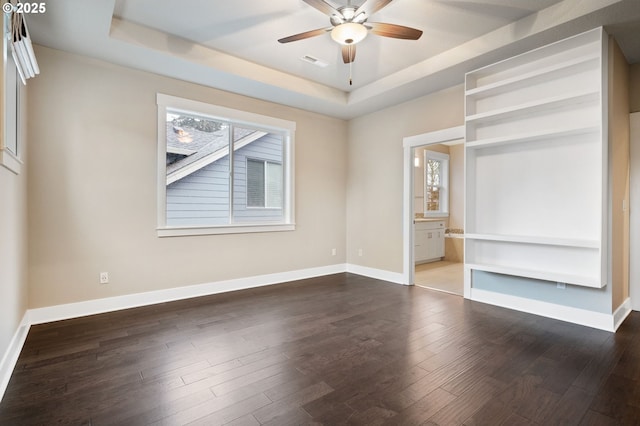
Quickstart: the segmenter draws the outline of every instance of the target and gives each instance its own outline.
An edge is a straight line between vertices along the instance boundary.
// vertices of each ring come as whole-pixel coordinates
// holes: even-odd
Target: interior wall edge
[[[17,328],[10,343],[5,352],[0,363],[0,402],[3,397],[18,359],[27,337],[30,328],[29,317],[29,311],[26,311],[21,322]]]

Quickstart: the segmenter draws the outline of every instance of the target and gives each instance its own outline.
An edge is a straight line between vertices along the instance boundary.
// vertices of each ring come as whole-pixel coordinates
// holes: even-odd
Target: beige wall
[[[348,176],[347,191],[347,259],[349,263],[398,273],[402,272],[403,235],[402,228],[403,193],[403,138],[428,132],[461,125],[463,121],[463,87],[460,85],[386,109],[354,119],[349,122]],[[362,249],[362,256],[358,255],[358,249]]]
[[[0,362],[5,354],[12,339],[15,334],[27,308],[27,221],[27,197],[26,190],[27,174],[24,165],[19,176],[0,165]],[[20,134],[23,138],[21,147],[26,149],[24,129]]]
[[[630,66],[629,72],[630,78],[630,112],[640,112],[640,62]]]
[[[629,209],[623,210],[623,202],[628,204],[629,196],[629,157],[630,153],[629,136],[629,67],[621,50],[613,38],[610,38],[609,49],[609,123],[610,161],[612,165],[610,172],[612,189],[612,234],[611,238],[612,264],[612,307],[614,311],[625,301],[629,294]]]
[[[29,189],[30,307],[36,307],[172,287],[346,262],[396,272],[402,272],[402,138],[463,124],[463,87],[458,86],[346,122],[320,115],[109,64],[45,48],[38,48],[38,57],[44,72],[30,84],[30,126],[32,145]],[[155,232],[155,204],[156,118],[155,93],[161,92],[296,121],[298,125],[296,154],[297,232],[157,239]],[[101,286],[96,283],[99,271],[110,271],[111,284]],[[329,250],[338,248],[338,256],[332,257]]]
[[[345,203],[347,140],[347,122],[338,119],[237,95],[38,46],[36,51],[42,74],[30,84],[29,98],[30,150],[29,159],[29,303],[32,308],[209,282],[345,263]],[[163,238],[156,237],[156,96],[159,92],[297,122],[295,154],[296,180],[296,232],[290,232]],[[111,283],[98,285],[99,271],[109,271]],[[331,256],[332,247],[338,250],[338,256]]]
[[[0,307],[0,360],[5,353],[19,325],[27,307],[26,247],[26,174],[16,175],[0,165]]]

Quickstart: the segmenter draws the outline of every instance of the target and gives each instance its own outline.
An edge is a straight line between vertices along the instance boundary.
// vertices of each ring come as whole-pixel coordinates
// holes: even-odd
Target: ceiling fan
[[[368,22],[369,17],[388,5],[392,0],[367,0],[359,7],[351,5],[351,0],[348,0],[347,5],[336,8],[323,0],[302,0],[307,4],[329,16],[332,27],[323,28],[309,31],[279,39],[279,43],[287,43],[317,36],[330,32],[333,40],[342,45],[342,57],[345,64],[351,64],[355,59],[355,45],[366,37],[369,32],[376,35],[400,39],[413,40],[419,39],[423,32],[417,29],[399,25],[384,23]]]

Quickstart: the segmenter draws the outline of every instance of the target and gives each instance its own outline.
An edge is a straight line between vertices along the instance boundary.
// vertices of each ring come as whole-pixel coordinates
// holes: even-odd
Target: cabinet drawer
[[[445,222],[443,221],[437,220],[439,221],[416,221],[415,224],[415,229],[418,230],[423,230],[444,229],[445,227]]]

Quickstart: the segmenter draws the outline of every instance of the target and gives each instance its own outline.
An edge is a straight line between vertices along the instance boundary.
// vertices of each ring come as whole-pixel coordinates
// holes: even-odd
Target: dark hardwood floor
[[[344,425],[459,425],[640,425],[640,313],[632,313],[616,334],[601,331],[468,301],[464,298],[414,287],[406,287],[349,274],[341,274],[281,285],[164,304],[34,326],[30,332],[0,408],[0,425],[185,425],[292,425],[305,424]]]

